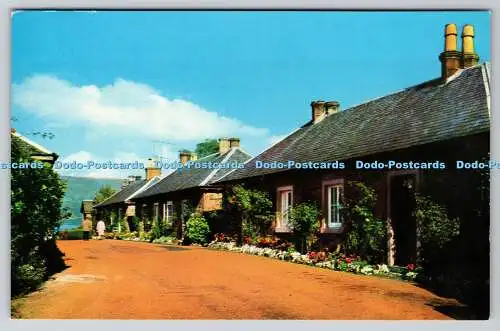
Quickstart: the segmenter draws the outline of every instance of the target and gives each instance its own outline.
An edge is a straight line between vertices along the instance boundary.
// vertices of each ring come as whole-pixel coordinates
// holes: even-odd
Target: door
[[[415,195],[416,175],[411,174],[399,175],[391,177],[390,191],[390,215],[394,234],[395,256],[395,265],[405,266],[411,263],[415,263],[417,254],[417,234],[415,214]]]

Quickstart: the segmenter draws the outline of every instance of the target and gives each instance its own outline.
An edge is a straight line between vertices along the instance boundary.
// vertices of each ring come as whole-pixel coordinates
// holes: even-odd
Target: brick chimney
[[[474,32],[474,28],[471,24],[467,24],[463,26],[462,35],[462,68],[466,68],[474,66],[479,63],[479,56],[476,54],[474,46],[474,39],[475,35]]]
[[[439,58],[441,62],[441,78],[445,80],[452,75],[461,68],[462,56],[461,52],[457,51],[457,28],[456,24],[447,24],[445,27],[445,36],[444,51],[440,54]]]
[[[229,142],[230,148],[233,148],[240,147],[240,139],[238,138],[229,138]]]
[[[319,100],[311,102],[312,118],[312,120],[314,124],[322,120],[326,115],[326,110],[325,101]]]
[[[147,163],[145,170],[146,174],[146,180],[148,181],[154,177],[161,175],[161,169],[157,167],[155,167],[153,160],[150,158]]]
[[[179,154],[179,160],[183,166],[184,165],[191,159],[191,153],[186,151],[180,151]]]
[[[335,113],[338,113],[340,110],[340,103],[336,101],[327,101],[327,102],[320,100],[316,101],[311,102],[312,118],[312,120],[313,124],[317,123],[324,119],[325,117]]]
[[[228,138],[220,138],[219,141],[219,153],[222,154],[226,153],[230,148],[230,142]]]
[[[340,110],[340,103],[336,101],[329,101],[325,103],[326,114],[329,115],[336,113],[338,113]]]

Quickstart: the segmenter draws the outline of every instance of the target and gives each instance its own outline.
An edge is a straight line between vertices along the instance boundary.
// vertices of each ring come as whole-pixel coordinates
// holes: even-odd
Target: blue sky
[[[490,12],[245,12],[110,12],[17,12],[12,19],[12,115],[18,118],[14,125],[22,134],[40,130],[55,133],[52,140],[31,138],[61,155],[61,160],[144,160],[157,153],[172,160],[180,148],[194,148],[196,142],[208,137],[239,136],[243,148],[253,155],[310,119],[310,101],[319,99],[340,101],[342,109],[439,76],[440,72],[439,54],[444,46],[443,32],[445,23],[457,23],[460,29],[465,23],[474,24],[476,32],[476,49],[482,61],[490,61]],[[127,174],[99,172],[71,173],[77,175],[115,177]]]

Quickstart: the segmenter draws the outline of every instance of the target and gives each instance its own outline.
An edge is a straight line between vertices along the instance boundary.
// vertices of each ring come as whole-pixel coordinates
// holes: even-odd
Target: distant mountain
[[[92,200],[95,196],[96,193],[102,186],[109,185],[118,190],[120,187],[121,179],[104,179],[80,177],[75,177],[64,176],[60,177],[67,183],[67,189],[63,201],[63,207],[67,207],[72,213],[71,219],[66,220],[60,229],[64,229],[77,227],[81,224],[82,216],[80,213],[80,208],[82,200]]]

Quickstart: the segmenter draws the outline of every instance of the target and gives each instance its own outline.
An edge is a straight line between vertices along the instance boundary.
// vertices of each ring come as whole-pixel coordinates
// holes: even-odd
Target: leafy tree
[[[374,190],[361,182],[349,181],[345,190],[349,193],[349,197],[344,199],[344,207],[341,209],[346,228],[346,252],[357,254],[370,262],[377,263],[383,262],[386,256],[387,236],[387,231],[385,221],[375,217],[374,210],[377,198]]]
[[[264,235],[268,232],[272,222],[272,202],[269,198],[267,192],[251,189],[247,189],[240,185],[237,185],[232,188],[230,195],[227,200],[230,204],[234,205],[237,213],[241,221],[241,241],[243,236],[249,236],[254,239],[259,235]]]
[[[116,191],[112,186],[108,185],[104,185],[99,189],[94,198],[95,205],[96,204],[101,203],[116,193]]]
[[[23,293],[36,289],[51,273],[59,271],[65,266],[62,258],[63,254],[59,251],[55,243],[55,238],[62,220],[70,215],[62,206],[65,189],[64,183],[50,165],[44,163],[42,168],[24,168],[12,169],[11,174],[11,273],[12,295]],[[13,137],[11,144],[11,162],[23,162],[32,163],[33,161],[26,146]]]
[[[320,217],[320,212],[317,206],[313,203],[307,202],[302,203],[293,207],[290,212],[289,219],[290,225],[294,233],[300,241],[301,245],[301,251],[304,252],[308,249],[305,244],[307,241],[307,239],[314,239],[310,238],[319,230],[320,226],[319,215]]]
[[[213,154],[218,152],[219,146],[218,141],[215,139],[205,139],[205,140],[197,144],[196,147],[195,152],[199,158],[212,154]]]

